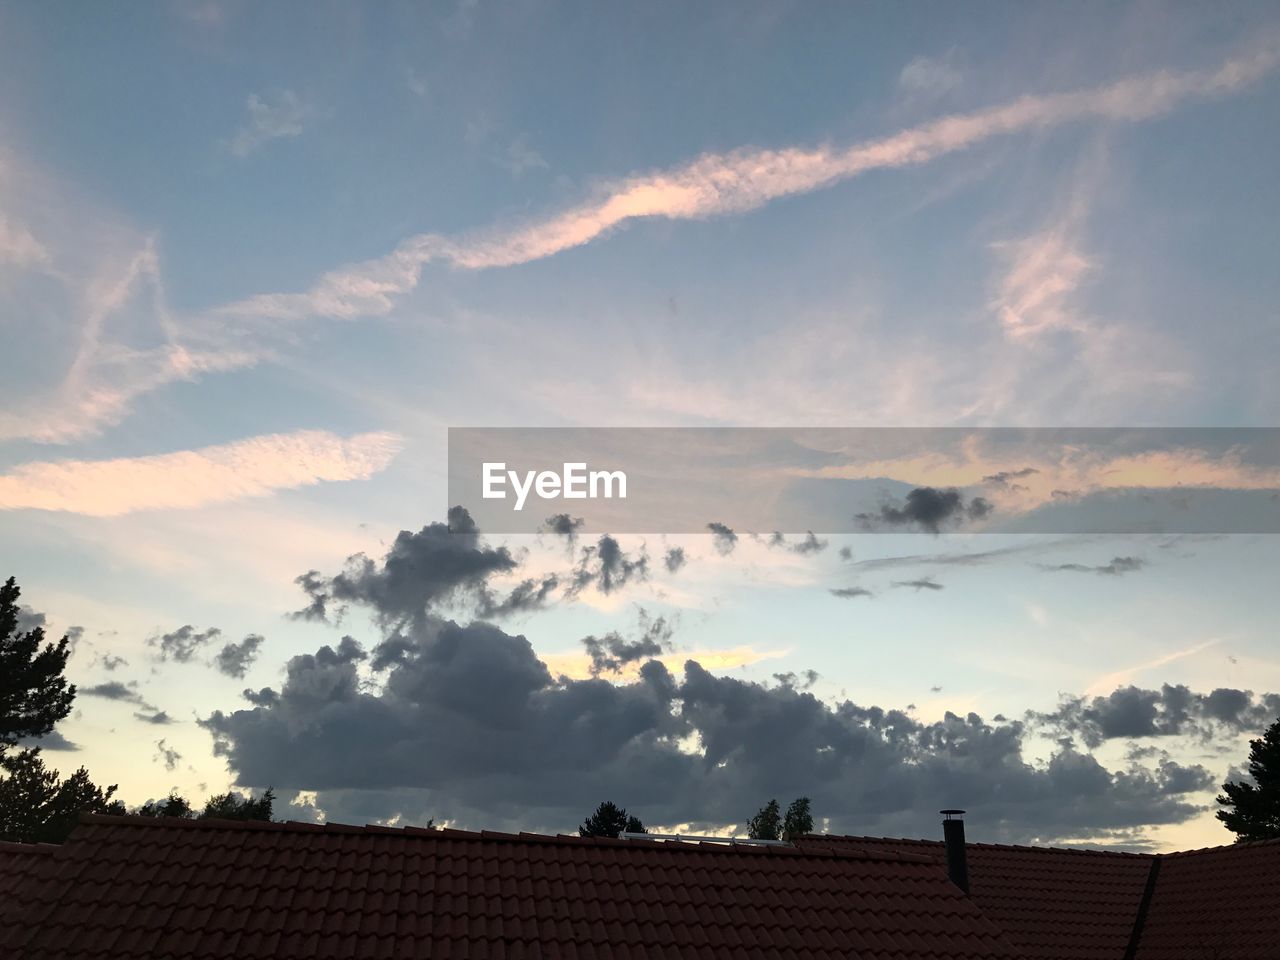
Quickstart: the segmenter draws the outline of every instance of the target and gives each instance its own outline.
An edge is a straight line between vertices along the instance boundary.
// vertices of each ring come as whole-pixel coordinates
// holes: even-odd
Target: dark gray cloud
[[[579,562],[573,573],[572,581],[567,591],[567,596],[573,597],[589,586],[593,586],[604,594],[608,594],[634,581],[644,581],[648,575],[648,558],[643,551],[635,557],[629,556],[612,536],[602,535],[595,545],[583,548]]]
[[[926,578],[904,581],[894,581],[891,586],[901,588],[912,588],[918,592],[923,589],[934,591],[939,591],[944,589],[944,585],[926,577]]]
[[[669,573],[676,573],[685,566],[687,561],[685,552],[683,548],[678,546],[667,549],[664,559],[664,565]]]
[[[153,712],[135,712],[134,717],[142,722],[154,725],[169,725],[175,722],[165,711],[157,711]]]
[[[248,687],[242,691],[242,697],[255,706],[266,707],[274,705],[279,699],[278,694],[271,688],[265,687],[256,691]]]
[[[1208,741],[1223,733],[1259,733],[1280,715],[1280,694],[1265,694],[1255,698],[1253,692],[1229,688],[1218,688],[1207,694],[1196,693],[1184,685],[1165,684],[1158,690],[1128,686],[1120,688],[1105,696],[1063,698],[1057,710],[1049,713],[1030,713],[1029,722],[1046,725],[1062,734],[1077,737],[1088,747],[1093,748],[1110,739],[1179,736]]]
[[[543,528],[547,532],[565,537],[571,547],[576,542],[578,535],[585,523],[584,519],[571,517],[568,513],[559,513],[549,517],[544,521]]]
[[[530,578],[521,581],[505,597],[497,598],[487,590],[481,590],[477,603],[477,613],[484,618],[502,618],[521,613],[525,613],[544,608],[549,602],[560,582],[557,576],[551,575],[539,580]]]
[[[833,596],[845,599],[850,599],[862,597],[870,597],[874,596],[873,592],[865,588],[857,586],[850,587],[831,589],[830,592]]]
[[[967,502],[959,491],[954,489],[941,490],[933,487],[918,487],[909,492],[901,506],[884,504],[876,514],[862,513],[855,517],[864,528],[871,530],[880,528],[913,527],[936,535],[945,527],[956,527],[964,522],[983,519],[993,511],[991,503],[981,496],[974,497]]]
[[[1069,563],[1054,565],[1043,565],[1042,568],[1049,571],[1066,571],[1107,575],[1118,575],[1139,570],[1146,565],[1146,561],[1140,558],[1131,556],[1115,556],[1109,563],[1101,565],[1088,565],[1076,563]]]
[[[147,645],[157,649],[157,658],[162,661],[188,662],[200,652],[203,647],[221,636],[221,630],[215,626],[199,632],[189,623],[172,632],[153,636],[147,639]]]
[[[587,636],[581,641],[591,660],[590,672],[593,677],[605,672],[618,673],[628,664],[655,658],[672,649],[670,640],[674,630],[666,619],[660,616],[652,620],[642,608],[640,612],[640,637],[629,641],[615,631],[601,637]]]
[[[713,536],[713,543],[716,549],[720,554],[725,555],[732,553],[736,546],[738,537],[733,529],[721,522],[709,522],[706,526]]]
[[[767,546],[783,548],[800,555],[806,555],[821,552],[827,548],[829,541],[820,539],[811,531],[807,531],[805,536],[797,542],[789,542],[781,532],[774,531],[767,541]]]
[[[1005,488],[1019,489],[1019,485],[1012,482],[1020,479],[1024,479],[1040,472],[1037,468],[1027,467],[1013,471],[1002,471],[982,478],[982,483]]]
[[[213,663],[217,670],[227,676],[240,679],[244,678],[250,666],[256,661],[264,640],[263,636],[256,634],[248,634],[239,643],[227,642],[214,658]]]
[[[491,576],[513,572],[519,565],[505,546],[487,546],[466,509],[456,506],[448,510],[448,523],[432,522],[415,533],[403,529],[380,562],[360,553],[349,558],[343,571],[329,579],[311,570],[295,580],[311,599],[306,607],[290,615],[296,619],[315,620],[340,619],[342,608],[354,603],[370,609],[384,629],[392,629],[424,623],[429,613],[449,605],[493,610],[504,603],[492,597],[487,582]]]
[[[17,608],[17,618],[16,629],[18,633],[24,634],[33,630],[47,628],[47,619],[44,613],[35,610],[20,603]]]
[[[127,666],[128,662],[125,658],[107,653],[97,657],[94,661],[94,666],[101,666],[105,671],[112,672],[123,666]]]
[[[136,682],[125,683],[117,681],[112,681],[104,683],[88,686],[77,687],[77,694],[82,696],[95,697],[129,703],[149,709],[155,709],[146,702],[138,691]]]
[[[176,770],[183,756],[175,749],[168,747],[165,739],[161,739],[155,742],[156,751],[155,760],[163,763],[166,770],[171,772]]]
[[[70,741],[56,729],[40,737],[25,738],[18,743],[23,749],[38,748],[49,751],[74,752],[81,749],[78,745]]]
[[[636,679],[623,683],[554,677],[523,636],[508,634],[491,624],[430,621],[402,641],[377,684],[370,681],[359,645],[292,658],[278,693],[253,695],[252,706],[202,720],[240,785],[318,791],[318,804],[334,820],[449,818],[461,826],[566,830],[601,796],[622,797],[651,824],[690,823],[696,830],[742,821],[765,796],[810,795],[834,831],[900,835],[934,830],[938,808],[964,806],[981,818],[985,836],[1013,840],[1092,836],[1189,819],[1214,779],[1201,765],[1183,766],[1167,758],[1110,766],[1069,742],[1059,742],[1045,763],[1025,754],[1034,728],[1020,721],[986,720],[973,713],[925,723],[903,710],[822,701],[785,674],[775,686],[713,675],[691,659],[677,676],[656,660],[643,661]],[[1218,697],[1214,709],[1231,716],[1235,706]]]
[[[847,546],[842,546],[837,553],[842,561],[851,561],[854,555],[851,547]]]

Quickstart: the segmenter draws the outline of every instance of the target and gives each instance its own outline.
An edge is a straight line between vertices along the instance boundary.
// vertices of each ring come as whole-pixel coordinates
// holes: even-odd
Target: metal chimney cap
[[[944,809],[938,812],[948,820],[955,816],[963,816],[966,811],[962,809]]]

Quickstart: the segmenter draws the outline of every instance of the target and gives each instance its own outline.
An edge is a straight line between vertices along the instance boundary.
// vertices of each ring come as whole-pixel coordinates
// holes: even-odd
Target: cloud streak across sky
[[[385,468],[400,449],[399,437],[388,433],[367,433],[344,438],[325,431],[302,431],[286,434],[265,435],[195,450],[149,456],[92,461],[74,460],[35,462],[21,465],[0,476],[0,510],[35,509],[108,517],[144,510],[189,508],[252,497],[322,482],[365,479]]]
[[[455,240],[428,233],[406,240],[390,255],[327,273],[308,293],[260,295],[221,307],[219,313],[293,321],[315,316],[346,318],[389,312],[396,296],[416,288],[422,266],[435,261],[470,270],[515,266],[540,260],[591,242],[629,221],[652,218],[690,220],[753,210],[779,198],[806,193],[873,171],[919,165],[997,137],[1089,119],[1136,122],[1166,113],[1185,101],[1229,94],[1260,80],[1280,62],[1280,46],[1273,42],[1224,62],[1217,69],[1183,72],[1161,71],[1129,77],[1108,85],[1072,92],[1019,98],[1001,106],[949,116],[887,136],[846,147],[792,148],[708,153],[683,166],[629,178],[601,188],[596,198],[563,212],[522,226],[494,229]]]

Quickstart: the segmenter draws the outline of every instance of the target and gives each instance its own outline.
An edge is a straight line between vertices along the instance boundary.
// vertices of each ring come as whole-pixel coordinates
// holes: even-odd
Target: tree
[[[20,590],[12,576],[0,588],[0,792],[0,840],[61,843],[70,834],[81,812],[124,813],[123,804],[112,799],[116,786],[103,789],[94,784],[83,766],[65,780],[45,765],[38,748],[13,750],[22,739],[47,735],[70,711],[76,690],[63,675],[70,652],[66,635],[55,644],[45,642],[44,629],[38,625],[24,632],[18,630]]]
[[[788,808],[784,818],[777,799],[772,799],[748,821],[747,830],[749,839],[766,840],[783,840],[790,841],[801,835],[812,832],[813,824],[809,798],[802,797],[793,801]]]
[[[1216,816],[1226,827],[1237,835],[1237,842],[1280,838],[1280,718],[1264,732],[1263,737],[1250,741],[1249,775],[1252,781],[1224,782],[1223,791],[1216,799],[1224,808],[1217,811]]]
[[[24,633],[18,630],[20,590],[12,576],[0,588],[0,748],[15,746],[21,738],[42,736],[50,732],[55,724],[70,712],[76,689],[63,676],[69,652],[66,635],[56,644],[44,643],[44,630],[39,625]]]
[[[220,819],[270,821],[272,817],[274,796],[273,788],[267,788],[260,797],[246,796],[232,792],[216,795],[208,799],[203,810],[199,816],[200,819],[216,818]]]
[[[134,815],[145,817],[171,817],[185,819],[191,819],[196,815],[189,801],[172,791],[163,801],[149,801],[133,811]]]
[[[647,833],[642,822],[636,817],[628,814],[625,808],[620,808],[610,801],[604,801],[599,805],[594,813],[579,827],[581,837],[606,837],[617,838],[622,832],[637,833]]]
[[[785,815],[782,833],[782,839],[792,841],[798,837],[813,832],[813,820],[810,808],[810,799],[806,797],[801,797],[792,802]]]
[[[779,804],[776,799],[772,799],[748,821],[747,830],[749,839],[764,840],[780,840],[782,822]]]
[[[104,790],[92,782],[83,766],[63,781],[56,770],[46,768],[38,748],[18,752],[0,758],[4,776],[0,781],[0,840],[30,843],[62,843],[69,836],[82,812],[117,814],[125,813],[124,804],[112,798],[117,788],[114,784]]]

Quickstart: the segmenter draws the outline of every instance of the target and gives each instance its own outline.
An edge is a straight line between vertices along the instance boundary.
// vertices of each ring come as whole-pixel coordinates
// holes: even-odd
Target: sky
[[[608,798],[659,828],[734,834],[769,797],[811,796],[819,827],[842,832],[934,837],[939,808],[964,807],[975,839],[1179,849],[1230,841],[1212,813],[1217,786],[1242,767],[1250,739],[1280,714],[1276,536],[1263,533],[1012,533],[923,524],[904,500],[876,533],[672,526],[628,533],[551,523],[541,533],[489,533],[448,499],[449,427],[1270,427],[1277,423],[1280,18],[1273,4],[815,4],[281,3],[0,4],[0,576],[16,576],[29,622],[74,639],[75,710],[42,745],[64,773],[82,764],[127,801],[273,786],[290,818],[567,831]],[[970,483],[884,464],[866,476],[903,490]],[[1169,461],[1153,488],[1189,482],[1186,461]],[[1273,490],[1271,480],[1207,480],[1213,488]]]

